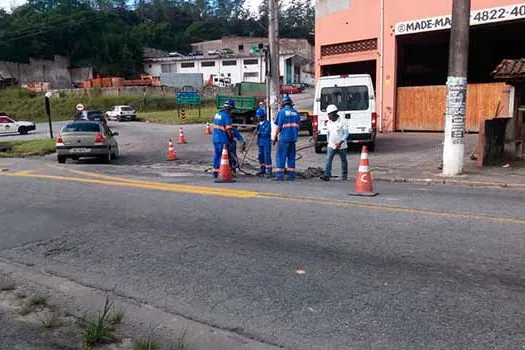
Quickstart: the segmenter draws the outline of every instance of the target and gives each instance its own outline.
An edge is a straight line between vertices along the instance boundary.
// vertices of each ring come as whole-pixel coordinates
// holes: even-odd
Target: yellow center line
[[[496,216],[464,212],[464,213],[452,211],[444,211],[429,209],[422,209],[374,204],[370,204],[366,203],[313,197],[288,196],[278,197],[272,194],[263,194],[261,193],[255,198],[278,199],[278,198],[290,201],[295,201],[305,203],[322,204],[345,207],[371,209],[393,212],[426,215],[432,216],[460,218],[471,220],[478,220],[499,222],[523,225],[525,225],[525,219],[502,216]]]
[[[203,186],[198,186],[144,181],[105,175],[77,170],[66,169],[75,174],[91,177],[89,178],[36,174],[31,171],[24,171],[16,173],[1,173],[0,176],[37,178],[42,179],[96,184],[123,187],[193,194],[208,196],[218,196],[236,199],[263,199],[275,201],[290,201],[320,205],[326,205],[353,208],[359,208],[428,216],[455,218],[505,223],[512,224],[525,225],[525,219],[503,216],[496,216],[474,213],[412,208],[344,200],[273,193],[266,193],[248,190],[237,190],[229,188],[215,188]]]
[[[81,183],[88,183],[113,186],[145,189],[162,191],[186,193],[213,196],[219,196],[231,198],[244,198],[242,199],[254,198],[257,196],[257,192],[245,191],[237,191],[226,189],[216,189],[205,187],[172,184],[158,183],[153,182],[149,183],[146,182],[142,183],[118,182],[99,179],[76,178],[72,177],[51,175],[31,174],[19,174],[14,173],[10,174],[2,174],[0,176],[13,177],[23,177],[74,182]]]

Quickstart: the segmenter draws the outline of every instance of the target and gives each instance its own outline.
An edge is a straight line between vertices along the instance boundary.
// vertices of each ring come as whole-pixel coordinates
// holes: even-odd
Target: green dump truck
[[[257,122],[255,113],[258,107],[259,102],[264,101],[266,96],[266,84],[262,83],[258,83],[242,82],[235,87],[235,92],[238,94],[233,96],[219,95],[216,98],[216,106],[218,110],[222,109],[226,100],[230,98],[234,100],[236,107],[232,112],[233,123],[237,125],[242,129],[253,129]]]

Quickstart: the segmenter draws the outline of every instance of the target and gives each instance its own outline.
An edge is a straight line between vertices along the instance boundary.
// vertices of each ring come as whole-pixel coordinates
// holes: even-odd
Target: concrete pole
[[[279,63],[279,25],[278,21],[279,7],[278,0],[269,0],[269,38],[270,60],[270,100],[268,101],[269,105],[269,116],[273,125],[278,112],[278,107],[280,87],[279,76],[280,78]],[[276,129],[272,126],[272,132]]]
[[[451,33],[450,37],[449,58],[447,85],[447,92],[445,122],[445,134],[443,154],[443,176],[452,176],[461,174],[463,169],[465,146],[465,137],[464,139],[465,128],[467,81],[469,40],[470,18],[471,0],[453,0]]]

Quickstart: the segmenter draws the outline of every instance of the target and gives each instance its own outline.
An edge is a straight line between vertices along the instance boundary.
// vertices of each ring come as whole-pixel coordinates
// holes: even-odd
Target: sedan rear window
[[[357,111],[368,110],[369,106],[369,94],[367,86],[348,86],[346,87],[332,87],[322,88],[321,93],[321,111],[325,112],[328,105],[333,104],[337,106],[339,111]]]
[[[94,123],[73,123],[66,125],[62,130],[62,132],[100,132],[101,130],[99,125]]]
[[[133,108],[131,107],[122,107],[121,110],[124,111],[133,111]]]

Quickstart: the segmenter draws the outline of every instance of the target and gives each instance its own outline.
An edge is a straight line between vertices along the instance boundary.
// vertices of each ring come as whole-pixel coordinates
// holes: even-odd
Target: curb
[[[482,181],[477,181],[463,180],[443,178],[438,179],[434,178],[414,178],[392,177],[374,177],[372,178],[376,181],[395,183],[406,183],[424,185],[460,185],[474,187],[481,187],[504,188],[510,188],[514,189],[525,190],[525,184],[513,183],[486,182]]]
[[[110,296],[117,309],[122,309],[125,313],[123,324],[124,334],[135,338],[139,335],[146,337],[151,332],[144,330],[153,324],[157,326],[158,335],[162,338],[173,340],[173,336],[185,332],[189,347],[194,350],[212,349],[217,350],[276,350],[282,347],[264,343],[231,330],[218,328],[168,311],[160,307],[145,303],[135,299],[115,294],[110,290],[100,290],[54,274],[36,266],[29,266],[0,257],[0,271],[6,274],[16,282],[46,295],[54,302],[60,303],[61,307],[73,315],[80,317],[84,315],[84,311],[96,312],[104,302],[106,296]]]

